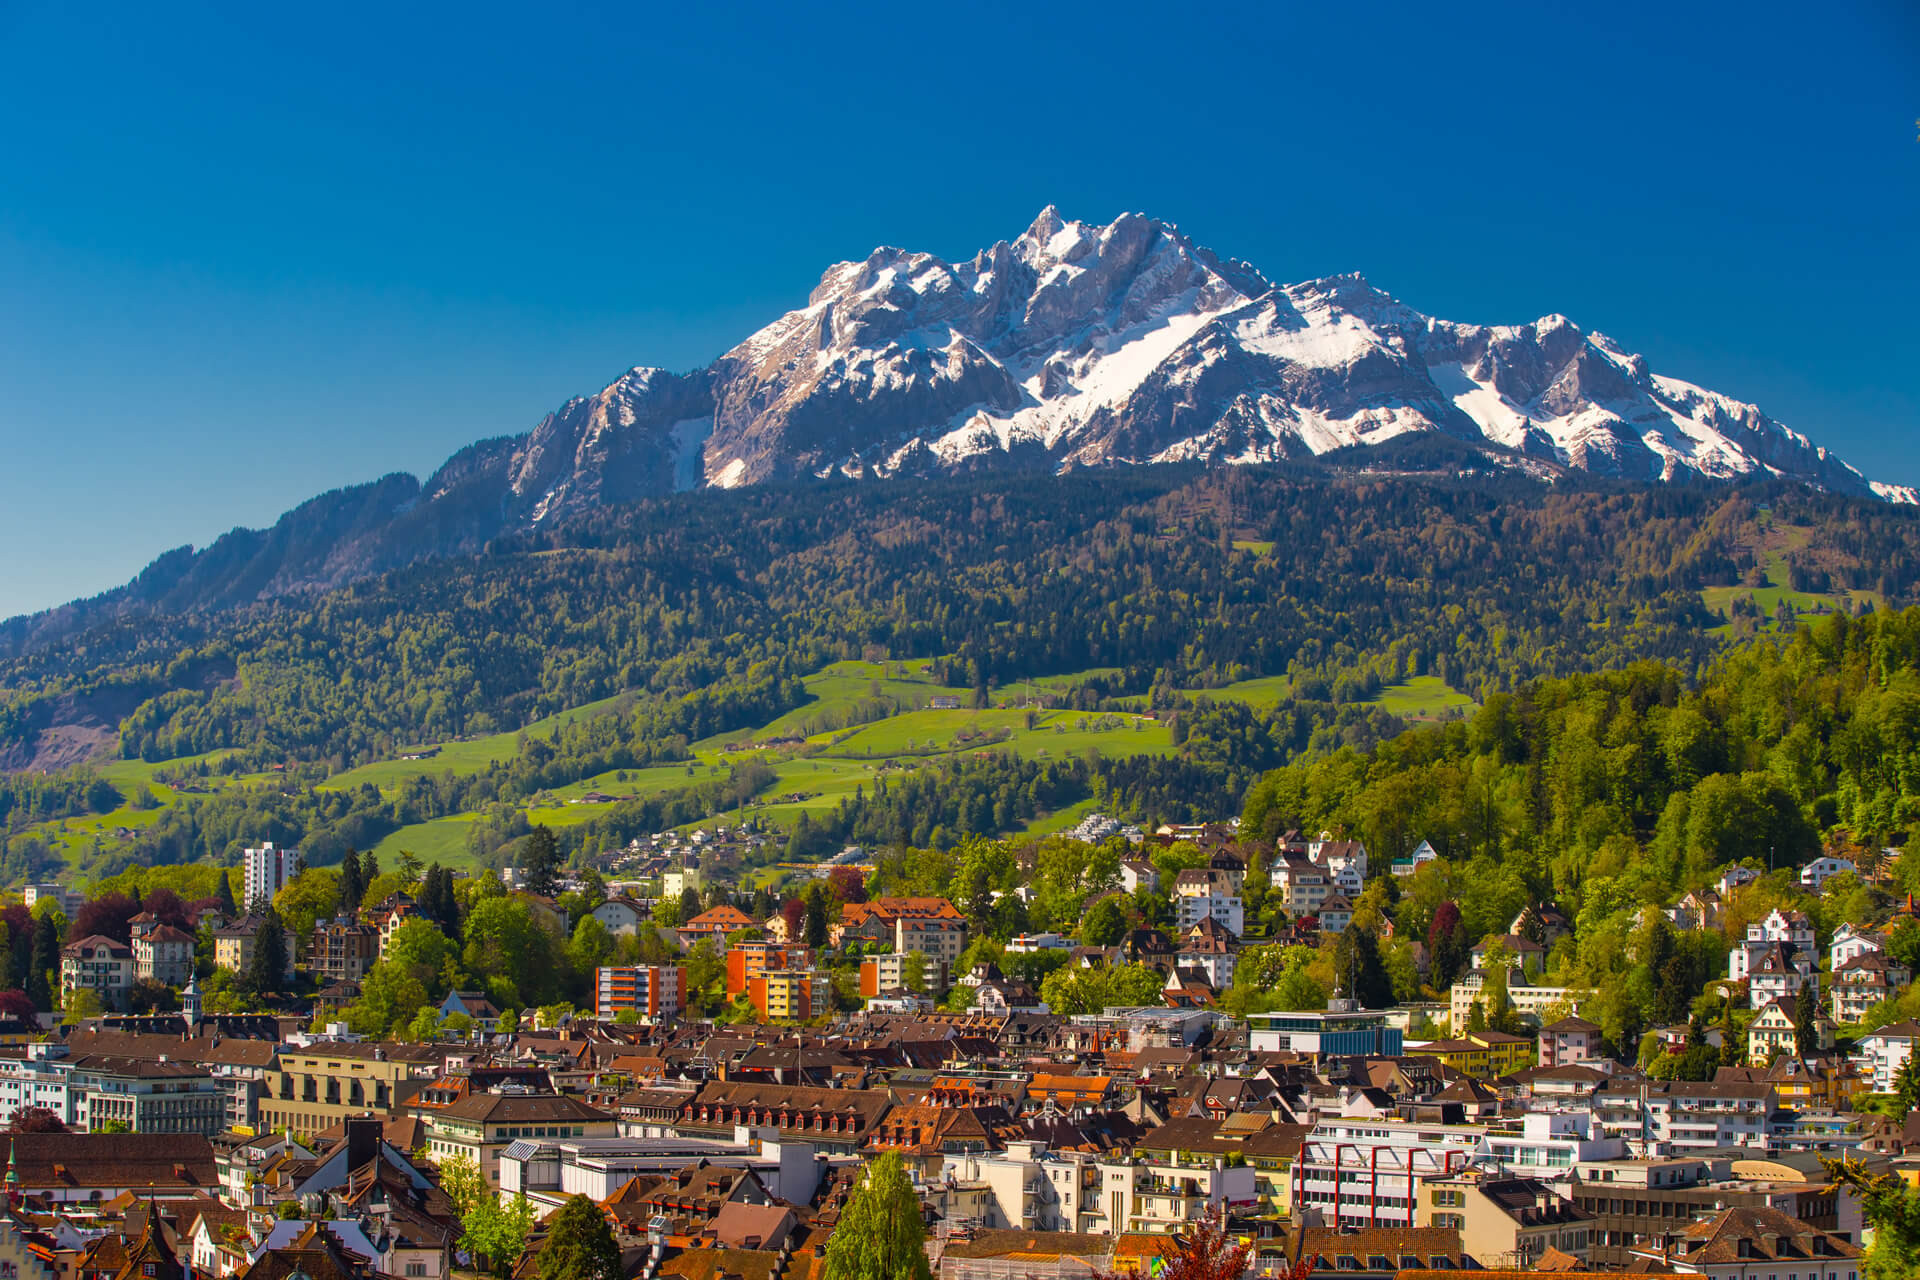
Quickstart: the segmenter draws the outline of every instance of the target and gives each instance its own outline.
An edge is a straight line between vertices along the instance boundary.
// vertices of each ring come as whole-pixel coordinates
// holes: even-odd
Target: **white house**
[[[1875,930],[1855,927],[1852,923],[1843,923],[1835,931],[1829,944],[1829,955],[1830,967],[1837,970],[1848,961],[1870,953],[1885,954],[1887,940],[1885,935]]]
[[[1157,870],[1150,861],[1143,859],[1124,859],[1120,865],[1120,875],[1123,888],[1130,894],[1144,888],[1151,892],[1157,892],[1160,887],[1160,878]]]
[[[647,909],[636,901],[622,896],[608,899],[595,908],[591,914],[614,935],[630,935],[636,933],[641,923],[648,918]]]
[[[1395,876],[1407,877],[1416,874],[1420,867],[1430,862],[1438,860],[1440,856],[1428,840],[1423,839],[1409,857],[1392,860],[1390,871]]]
[[[1242,899],[1233,891],[1229,878],[1220,871],[1196,868],[1182,871],[1174,883],[1176,923],[1181,930],[1186,930],[1204,919],[1212,918],[1238,937],[1244,930],[1244,908]]]
[[[1851,861],[1831,856],[1821,856],[1803,867],[1800,872],[1800,882],[1802,886],[1818,893],[1832,876],[1845,872],[1857,874],[1857,869]]]
[[[1892,1092],[1898,1072],[1913,1053],[1916,1040],[1920,1040],[1920,1024],[1911,1019],[1902,1022],[1883,1026],[1859,1038],[1856,1044],[1855,1062],[1872,1082],[1874,1092]]]
[[[1758,879],[1761,875],[1758,871],[1743,865],[1736,864],[1728,867],[1716,883],[1716,889],[1723,898],[1730,896],[1737,888]]]
[[[1805,914],[1797,911],[1784,912],[1776,908],[1763,920],[1748,925],[1745,939],[1729,952],[1729,977],[1736,981],[1745,981],[1751,968],[1776,944],[1785,944],[1791,952],[1811,952],[1815,941],[1813,926]]]

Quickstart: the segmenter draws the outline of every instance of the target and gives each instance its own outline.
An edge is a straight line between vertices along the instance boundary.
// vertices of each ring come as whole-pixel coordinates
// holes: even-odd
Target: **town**
[[[918,1209],[929,1273],[950,1280],[1155,1275],[1198,1239],[1237,1242],[1248,1275],[1387,1277],[1495,1270],[1858,1280],[1871,1189],[1920,1180],[1920,1026],[1903,1013],[1920,947],[1913,898],[1889,891],[1900,850],[1851,850],[1774,871],[1740,862],[1640,919],[1628,943],[1657,982],[1634,1019],[1607,993],[1551,980],[1576,922],[1546,898],[1495,917],[1480,897],[1445,898],[1450,860],[1428,840],[1388,859],[1332,832],[1242,838],[1240,820],[1142,829],[1094,814],[1068,833],[1023,844],[971,840],[949,850],[844,850],[816,865],[778,864],[780,841],[748,825],[665,832],[571,867],[537,829],[510,870],[471,875],[350,855],[337,867],[309,867],[296,848],[247,847],[237,869],[173,868],[214,882],[196,899],[159,884],[93,894],[31,883],[7,911],[3,957],[24,986],[0,996],[0,1094],[10,1211],[0,1222],[0,1260],[10,1278],[244,1276],[439,1280],[460,1271],[547,1276],[541,1255],[605,1233],[624,1276],[771,1279],[822,1274],[832,1236],[876,1160],[896,1161]]]

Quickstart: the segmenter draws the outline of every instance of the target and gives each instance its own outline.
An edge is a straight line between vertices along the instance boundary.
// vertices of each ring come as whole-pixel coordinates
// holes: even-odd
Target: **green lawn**
[[[446,867],[471,871],[478,866],[466,847],[467,830],[478,815],[460,814],[402,828],[383,839],[373,850],[383,866],[390,868],[395,865],[402,850],[410,851],[427,864],[437,862]]]
[[[1275,544],[1271,541],[1243,540],[1235,540],[1232,544],[1234,549],[1247,551],[1259,558],[1270,554]]]
[[[1475,706],[1473,699],[1452,689],[1436,676],[1415,676],[1402,683],[1386,687],[1374,702],[1388,711],[1405,719],[1432,720],[1444,718],[1451,713],[1464,714]]]
[[[533,736],[548,734],[563,724],[612,712],[626,695],[621,694],[547,716],[522,729],[465,740],[435,744],[422,744],[412,750],[438,746],[437,755],[421,760],[396,759],[371,763],[337,774],[324,785],[343,790],[370,782],[384,790],[414,776],[437,776],[449,772],[459,776],[481,772],[490,764],[513,759],[521,733]]]

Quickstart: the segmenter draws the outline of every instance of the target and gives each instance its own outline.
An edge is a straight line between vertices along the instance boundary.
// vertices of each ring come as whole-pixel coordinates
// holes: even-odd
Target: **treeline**
[[[1717,658],[1695,683],[1670,664],[1640,663],[1619,671],[1534,681],[1511,694],[1494,694],[1469,721],[1420,728],[1374,746],[1294,761],[1255,783],[1242,810],[1247,831],[1269,837],[1286,827],[1344,830],[1363,840],[1377,859],[1407,854],[1422,837],[1460,864],[1513,869],[1578,906],[1587,883],[1604,879],[1651,904],[1710,880],[1715,869],[1740,859],[1784,868],[1805,861],[1827,840],[1871,850],[1905,841],[1920,811],[1920,608],[1856,619],[1837,614],[1800,629],[1787,641],[1754,640]]]
[[[1691,674],[1715,648],[1698,588],[1741,576],[1760,519],[1804,521],[1811,533],[1794,563],[1848,583],[1867,575],[1893,599],[1911,598],[1920,525],[1911,512],[1779,487],[1611,492],[1545,488],[1525,482],[1342,478],[1278,469],[1139,471],[772,489],[636,504],[497,542],[486,555],[423,565],[325,595],[211,618],[148,617],[0,664],[1,730],[16,745],[31,735],[29,708],[61,695],[179,683],[142,701],[123,722],[121,752],[150,759],[237,748],[255,765],[301,758],[343,767],[423,742],[512,730],[549,713],[632,690],[672,719],[635,727],[628,740],[693,739],[797,703],[794,681],[825,662],[880,645],[896,658],[945,658],[947,682],[981,691],[1039,674],[1119,669],[1074,690],[1075,703],[1291,673],[1301,696],[1339,702],[1406,675],[1435,675],[1470,693],[1510,689],[1535,678],[1659,657]],[[757,703],[751,714],[704,690],[724,689]]]

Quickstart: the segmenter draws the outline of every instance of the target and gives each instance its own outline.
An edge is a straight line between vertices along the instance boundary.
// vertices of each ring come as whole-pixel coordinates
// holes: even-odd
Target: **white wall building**
[[[244,911],[263,901],[268,902],[299,873],[300,850],[278,848],[270,841],[259,847],[245,849],[243,855],[243,899],[240,905]]]

